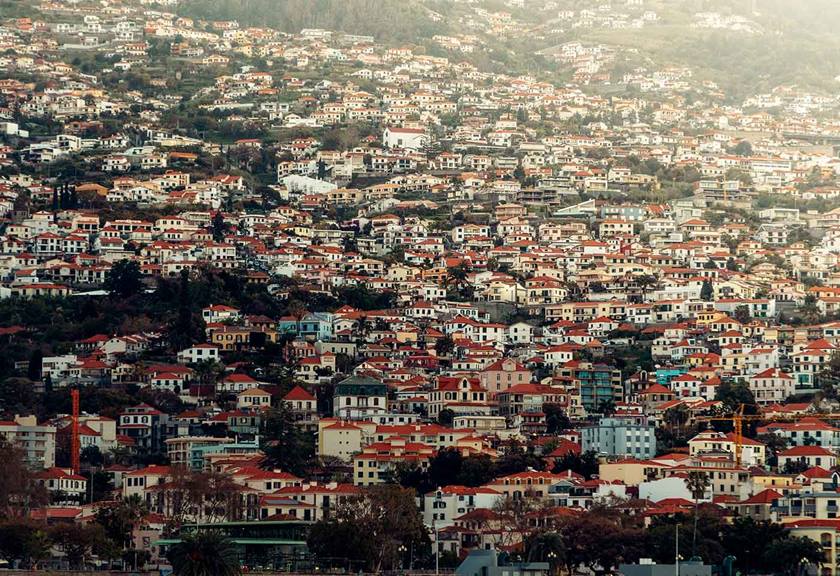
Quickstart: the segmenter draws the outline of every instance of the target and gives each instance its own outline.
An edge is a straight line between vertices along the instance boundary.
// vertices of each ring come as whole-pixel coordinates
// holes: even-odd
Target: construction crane
[[[769,417],[760,415],[752,415],[744,414],[744,410],[747,405],[742,403],[732,415],[728,416],[699,416],[694,419],[699,422],[716,422],[720,421],[732,423],[735,447],[735,455],[737,464],[741,462],[741,456],[743,445],[743,426],[745,422],[756,421],[763,421],[768,423],[775,422],[796,422],[803,417],[812,418],[821,420],[840,421],[840,413],[808,413],[801,417],[783,416],[773,416]]]
[[[715,417],[709,416],[701,416],[696,418],[695,421],[711,422],[720,421],[731,422],[733,426],[733,431],[735,447],[735,460],[736,464],[740,464],[743,444],[743,423],[756,420],[767,420],[762,415],[747,415],[743,413],[746,406],[743,402],[731,416],[719,416]]]
[[[79,408],[79,389],[71,389],[72,410],[71,433],[71,445],[70,449],[71,455],[71,464],[72,472],[76,474],[80,473],[80,445]]]

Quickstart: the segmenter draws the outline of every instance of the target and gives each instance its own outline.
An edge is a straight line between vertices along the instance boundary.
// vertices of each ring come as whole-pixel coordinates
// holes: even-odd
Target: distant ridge
[[[287,32],[297,32],[304,28],[322,28],[362,35],[372,35],[379,41],[402,41],[409,42],[429,37],[447,30],[447,23],[432,20],[431,11],[415,0],[182,0],[178,9],[179,13],[186,16],[211,20],[236,20],[247,26],[268,26]]]

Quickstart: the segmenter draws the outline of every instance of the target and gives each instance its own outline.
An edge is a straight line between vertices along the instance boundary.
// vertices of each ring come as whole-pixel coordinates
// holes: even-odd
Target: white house
[[[788,397],[794,394],[795,390],[795,381],[792,376],[777,368],[769,368],[761,372],[750,377],[748,381],[748,385],[754,396],[757,404],[761,405],[777,403],[784,403]]]
[[[488,487],[479,487],[473,488],[462,486],[446,486],[428,493],[423,496],[424,501],[423,512],[424,523],[428,526],[434,526],[438,529],[453,525],[455,518],[459,517],[476,509],[493,509],[496,503],[502,496],[500,492]]]
[[[219,347],[208,344],[198,344],[189,348],[179,351],[177,355],[178,362],[184,364],[194,364],[203,361],[212,361],[214,362],[219,360]]]
[[[383,134],[383,145],[387,148],[401,148],[416,151],[422,149],[428,142],[428,137],[423,129],[388,127]]]
[[[244,390],[237,395],[237,408],[241,409],[250,408],[263,408],[271,406],[272,395],[268,392],[259,388],[255,387]]]

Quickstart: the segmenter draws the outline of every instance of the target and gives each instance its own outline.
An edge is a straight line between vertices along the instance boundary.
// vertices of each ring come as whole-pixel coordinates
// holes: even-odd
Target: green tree
[[[213,238],[215,242],[221,242],[223,241],[228,230],[228,226],[221,211],[219,210],[214,215],[211,221],[211,229]]]
[[[448,427],[452,427],[454,420],[455,414],[453,410],[446,408],[438,413],[438,423],[444,426]]]
[[[23,568],[31,568],[36,569],[39,562],[48,556],[50,543],[43,526],[23,520],[21,521],[10,521],[0,524],[0,558],[4,559],[11,564],[19,560]]]
[[[736,557],[736,566],[744,573],[762,572],[767,573],[773,572],[777,566],[766,563],[765,554],[770,545],[779,540],[787,537],[787,533],[781,524],[764,521],[759,521],[747,516],[733,518],[732,523],[724,526],[721,536],[721,541],[727,549],[727,553]]]
[[[596,452],[590,450],[579,454],[575,454],[570,452],[560,458],[555,460],[554,466],[552,471],[555,473],[564,472],[569,470],[582,475],[587,478],[591,478],[594,475],[598,474],[599,468],[599,461]]]
[[[92,466],[102,466],[104,463],[104,458],[98,446],[94,445],[90,445],[81,450],[80,455],[81,460]]]
[[[106,274],[104,288],[114,295],[124,298],[131,296],[138,293],[143,289],[142,276],[138,262],[122,259],[113,264],[111,268]]]
[[[42,376],[42,371],[43,353],[40,348],[34,349],[30,356],[27,371],[27,376],[31,381],[36,382],[40,381]]]
[[[688,408],[683,402],[666,410],[664,414],[664,421],[668,426],[671,432],[675,434],[678,438],[682,438],[684,435],[684,428],[690,417],[690,412]],[[675,428],[677,432],[673,432]]]
[[[178,304],[178,311],[177,316],[170,328],[170,338],[172,342],[172,346],[177,350],[181,350],[190,346],[199,339],[197,324],[194,317],[194,309],[195,303],[192,297],[189,270],[185,268],[181,271],[177,298]]]
[[[124,550],[132,549],[132,537],[133,531],[142,521],[148,511],[146,504],[139,496],[135,495],[111,504],[99,507],[95,516],[96,522],[102,526],[107,536]]]
[[[610,416],[615,413],[616,409],[616,405],[614,400],[610,398],[599,400],[599,402],[596,411],[600,414],[604,416]]]
[[[733,153],[739,156],[752,156],[753,150],[751,143],[747,140],[740,140],[732,149],[732,153]]]
[[[788,536],[777,540],[771,543],[764,553],[764,561],[766,566],[773,567],[773,571],[790,576],[801,574],[803,569],[803,564],[810,564],[818,567],[822,565],[824,558],[823,550],[819,543],[808,538]]]
[[[329,519],[323,519],[312,526],[307,542],[310,549],[316,556],[342,559],[340,565],[346,565],[347,561],[377,573],[383,570],[393,569],[401,564],[400,546],[419,551],[428,547],[428,534],[416,505],[414,491],[393,485],[380,485],[368,488],[360,497],[347,501],[339,507]]]
[[[649,289],[658,285],[658,280],[656,276],[649,274],[643,274],[636,277],[635,280],[636,285],[640,288],[643,299]]]
[[[512,442],[507,448],[505,452],[496,462],[497,469],[495,473],[499,476],[504,476],[517,473],[522,472],[530,468],[540,470],[544,468],[544,460],[539,456],[535,454],[532,446],[524,447],[518,442]]]
[[[598,567],[608,573],[621,562],[634,563],[644,552],[646,555],[644,533],[639,529],[621,526],[616,517],[599,511],[584,514],[566,519],[557,528],[562,537],[565,552],[564,561],[568,573],[573,574],[580,567],[586,567],[592,570]]]
[[[736,307],[736,308],[732,317],[737,321],[742,324],[747,324],[751,321],[751,317],[749,307],[745,305],[740,305]]]
[[[717,388],[715,399],[722,402],[729,411],[733,412],[739,409],[742,404],[749,406],[755,405],[755,400],[753,394],[745,382],[733,382],[725,379]]]
[[[714,289],[711,281],[707,280],[703,280],[701,288],[700,295],[701,300],[707,301],[711,301],[714,296]]]
[[[13,377],[0,381],[0,414],[5,414],[8,418],[12,417],[16,414],[28,414],[32,413],[36,406],[37,398],[34,392],[35,382],[26,378],[21,378]]]
[[[461,466],[456,484],[472,487],[477,487],[486,484],[496,477],[496,469],[495,464],[492,458],[485,454],[471,455],[463,460]]]
[[[460,263],[447,269],[447,275],[445,279],[445,283],[447,287],[452,286],[459,290],[461,290],[467,286],[467,280],[469,273],[469,269],[464,263]]]
[[[704,497],[711,483],[709,477],[706,473],[698,471],[690,471],[686,480],[686,487],[691,494],[694,500],[694,505],[692,541],[692,558],[696,551],[697,529],[699,514],[699,500]]]
[[[552,566],[557,565],[562,565],[565,561],[565,554],[566,550],[562,535],[556,532],[537,532],[528,536],[525,541],[525,557],[528,562],[549,562]]]
[[[49,539],[63,552],[71,569],[82,569],[92,555],[107,555],[109,542],[101,525],[95,524],[86,525],[63,523],[48,527]]]
[[[786,438],[777,434],[771,433],[765,433],[757,436],[756,440],[765,445],[768,458],[768,464],[773,466],[777,465],[778,460],[777,459],[779,453],[787,449],[788,445],[788,442]]]
[[[821,316],[819,308],[817,305],[817,299],[815,295],[811,293],[805,295],[805,298],[803,304],[799,310],[799,315],[804,322],[809,323],[815,323]]]
[[[297,424],[291,411],[285,402],[280,402],[278,406],[272,409],[263,417],[261,438],[262,446],[270,464],[278,467],[284,470],[301,476],[305,474],[315,455],[315,445],[313,436],[304,432]]]
[[[782,469],[782,473],[789,475],[796,475],[808,470],[809,466],[806,460],[802,459],[800,460],[788,459]]]
[[[235,551],[231,543],[221,532],[201,530],[187,534],[181,537],[181,541],[170,548],[168,558],[176,576],[236,576],[241,572]]]
[[[686,535],[692,532],[692,521],[686,514],[678,514],[672,517],[654,519],[647,531],[645,544],[647,552],[645,556],[652,557],[657,563],[673,563],[677,526],[679,526],[681,545],[684,541]],[[695,554],[711,565],[721,563],[727,552],[721,538],[721,532],[724,528],[718,513],[714,509],[700,506],[698,528],[695,544]]]
[[[17,447],[12,445],[4,438],[0,437],[0,460],[3,464],[3,471],[0,475],[0,518],[10,519],[26,517],[30,510],[47,503],[48,499],[46,492],[42,486],[34,482],[31,471],[25,462],[23,452]]]
[[[572,425],[571,421],[565,413],[562,407],[556,404],[543,404],[543,411],[546,416],[547,433],[552,434],[566,430],[571,429]]]
[[[435,350],[438,356],[448,356],[453,352],[455,348],[455,344],[452,338],[448,334],[438,339],[435,342]]]

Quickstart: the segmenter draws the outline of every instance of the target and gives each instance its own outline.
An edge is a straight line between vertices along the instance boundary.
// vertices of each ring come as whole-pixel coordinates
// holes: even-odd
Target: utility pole
[[[675,556],[675,576],[679,576],[680,572],[680,565],[679,542],[679,523],[676,526],[676,533]]]
[[[435,536],[434,539],[434,544],[435,548],[434,552],[435,560],[435,575],[437,576],[439,573],[439,535],[436,524],[436,519],[433,519],[433,531]]]

